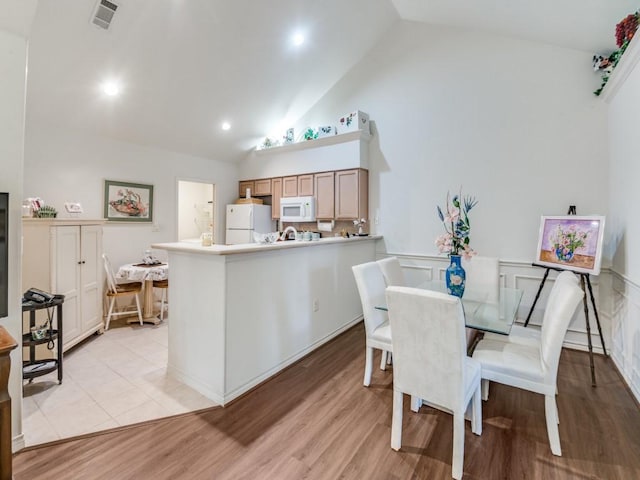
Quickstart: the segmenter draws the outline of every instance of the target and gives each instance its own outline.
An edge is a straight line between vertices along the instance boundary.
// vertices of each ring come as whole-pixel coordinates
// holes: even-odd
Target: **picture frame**
[[[605,217],[597,215],[585,216],[569,215],[565,216],[542,216],[540,225],[536,259],[535,263],[544,266],[563,269],[581,273],[596,275],[600,273],[604,231]]]
[[[109,221],[114,222],[141,222],[151,223],[153,220],[153,185],[126,182],[110,180],[105,180],[104,185],[104,218]]]

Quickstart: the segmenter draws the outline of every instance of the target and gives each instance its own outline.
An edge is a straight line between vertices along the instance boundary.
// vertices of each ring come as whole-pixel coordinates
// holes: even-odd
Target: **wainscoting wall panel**
[[[614,271],[611,276],[612,280],[611,310],[612,334],[611,356],[618,369],[631,389],[636,399],[640,402],[640,286]]]
[[[640,402],[640,321],[640,287],[607,268],[603,268],[599,276],[590,278],[604,338],[605,347],[636,397]],[[535,267],[529,263],[513,261],[500,261],[501,286],[524,289],[523,297],[518,313],[516,322],[522,325],[525,321],[545,272],[545,268]],[[444,279],[444,272],[448,264],[448,258],[439,256],[377,252],[377,258],[392,256],[398,257],[409,285],[416,286],[425,281]],[[571,349],[588,350],[585,318],[582,304],[580,304],[572,320],[565,338],[564,346]],[[531,317],[530,326],[537,329],[541,324],[548,295],[558,274],[551,270]],[[589,295],[587,295],[593,352],[599,354],[603,353],[599,334]]]

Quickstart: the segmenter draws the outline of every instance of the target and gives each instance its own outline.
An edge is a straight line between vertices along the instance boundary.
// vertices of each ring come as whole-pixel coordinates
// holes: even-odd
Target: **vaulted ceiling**
[[[591,52],[606,52],[614,49],[613,28],[620,19],[640,7],[639,1],[617,0],[344,0],[114,0],[119,6],[109,30],[103,30],[89,23],[98,0],[39,0],[30,36],[27,105],[27,126],[38,124],[63,126],[123,140],[225,161],[241,159],[265,135],[291,125],[322,97],[354,65],[401,19],[489,31]],[[99,86],[110,79],[120,83],[121,93],[113,98],[105,95]],[[292,45],[291,36],[301,31],[307,39],[298,49]],[[221,129],[223,121],[232,125],[228,132]]]

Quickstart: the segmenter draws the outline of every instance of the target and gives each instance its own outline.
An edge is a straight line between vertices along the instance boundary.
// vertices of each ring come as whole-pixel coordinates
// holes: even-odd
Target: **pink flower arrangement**
[[[435,243],[438,248],[440,253],[446,253],[450,255],[463,255],[466,259],[477,253],[470,246],[470,222],[468,213],[477,203],[476,199],[470,196],[462,197],[462,192],[451,199],[448,192],[445,212],[437,205],[438,216],[443,223],[445,233],[437,237]]]

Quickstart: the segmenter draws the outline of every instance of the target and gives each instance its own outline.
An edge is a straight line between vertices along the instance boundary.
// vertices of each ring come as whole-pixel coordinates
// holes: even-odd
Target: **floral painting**
[[[604,224],[604,216],[559,216],[555,217],[543,216],[541,221],[538,245],[538,254],[536,263],[557,268],[572,270],[581,273],[599,274],[600,269]]]
[[[104,216],[107,220],[114,221],[139,222],[152,222],[153,192],[153,185],[139,184],[105,180],[104,197]]]

